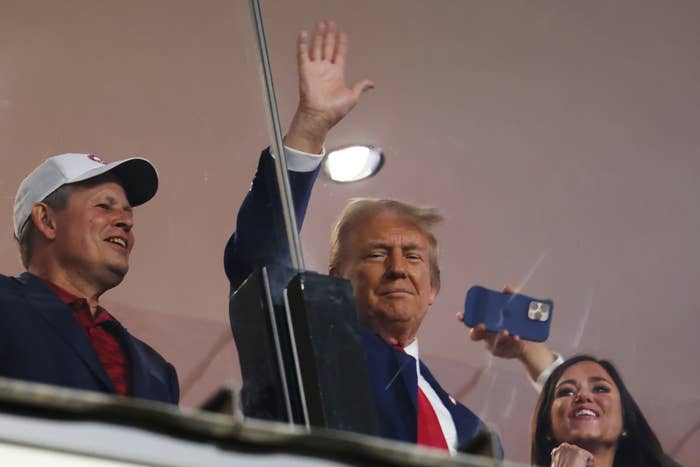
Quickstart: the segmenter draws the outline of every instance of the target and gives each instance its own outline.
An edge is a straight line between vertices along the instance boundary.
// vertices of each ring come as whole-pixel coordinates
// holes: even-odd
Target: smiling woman
[[[669,466],[678,465],[665,455],[656,436],[613,365],[605,360],[599,360],[587,355],[580,355],[569,359],[556,368],[545,384],[537,404],[532,421],[531,462],[536,465],[567,466]]]

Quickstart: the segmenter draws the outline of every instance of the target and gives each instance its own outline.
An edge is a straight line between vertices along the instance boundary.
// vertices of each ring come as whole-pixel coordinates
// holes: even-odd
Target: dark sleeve
[[[119,339],[130,360],[131,368],[131,397],[151,400],[178,405],[180,394],[179,384],[176,369],[159,353],[149,345],[132,335],[116,321],[111,322],[108,329]]]
[[[291,258],[287,241],[280,199],[278,193],[274,160],[267,149],[262,152],[252,185],[238,212],[235,231],[227,243],[224,254],[224,268],[231,285],[231,291],[236,290],[252,271],[263,266],[275,265],[291,266]],[[314,182],[320,168],[312,172],[289,172],[290,187],[292,195],[298,230],[301,229]]]
[[[178,406],[179,402],[180,392],[178,379],[176,371],[172,364],[168,363],[166,370],[168,374],[168,378],[169,382],[168,386],[170,390],[170,402]]]
[[[468,408],[456,400],[443,389],[426,366],[420,361],[420,373],[435,391],[438,396],[451,415],[457,431],[457,442],[458,450],[462,451],[471,449],[479,450],[484,447],[484,450],[479,452],[485,453],[488,446],[490,455],[499,459],[503,459],[504,455],[500,440],[496,434],[490,430],[478,416]],[[474,445],[470,444],[475,441]]]

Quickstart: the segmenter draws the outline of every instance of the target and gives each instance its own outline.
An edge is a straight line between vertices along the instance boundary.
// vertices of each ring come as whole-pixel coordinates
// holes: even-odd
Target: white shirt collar
[[[414,359],[419,360],[419,347],[417,339],[414,339],[413,342],[408,345],[409,346],[404,347],[404,352],[413,357]]]

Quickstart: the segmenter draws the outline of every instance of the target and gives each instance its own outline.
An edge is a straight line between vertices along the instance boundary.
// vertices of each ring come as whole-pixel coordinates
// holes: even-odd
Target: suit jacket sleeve
[[[250,273],[257,268],[270,265],[291,266],[291,258],[287,240],[281,203],[277,190],[277,180],[273,159],[268,148],[262,152],[252,185],[239,210],[236,223],[236,230],[230,238],[225,248],[224,259],[225,272],[231,284],[231,291],[237,289]],[[312,172],[289,172],[289,178],[297,224],[297,230],[301,229],[313,186],[320,168]]]

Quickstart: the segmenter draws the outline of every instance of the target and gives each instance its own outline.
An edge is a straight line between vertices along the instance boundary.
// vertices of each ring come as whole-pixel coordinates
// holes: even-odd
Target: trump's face
[[[377,215],[360,224],[348,234],[338,270],[334,272],[352,283],[360,321],[382,336],[403,330],[402,335],[412,340],[437,293],[437,289],[431,281],[430,259],[432,252],[426,234],[414,224],[390,213]],[[405,346],[410,342],[397,342]]]

